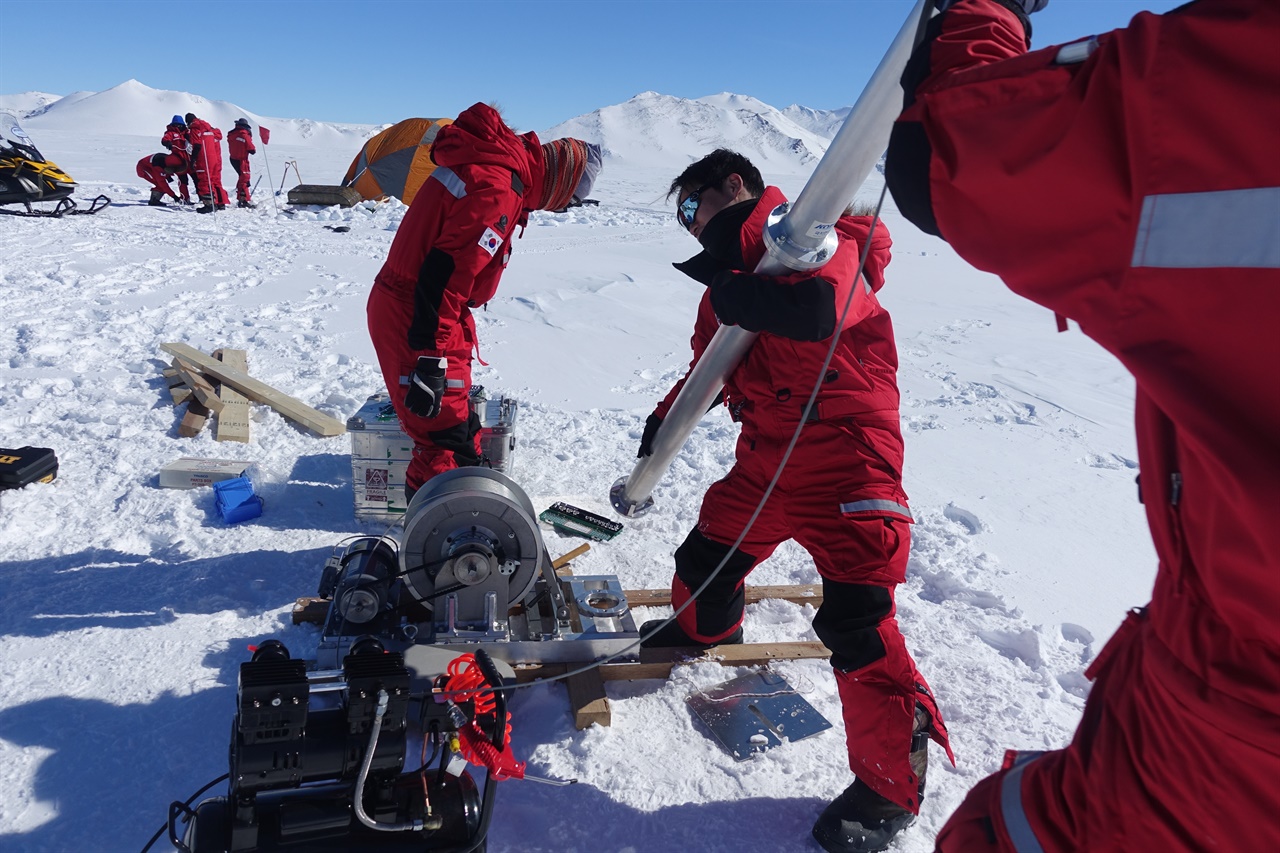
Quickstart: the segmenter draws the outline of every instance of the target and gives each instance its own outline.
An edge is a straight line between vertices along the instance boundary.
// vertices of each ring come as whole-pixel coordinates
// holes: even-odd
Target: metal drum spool
[[[485,594],[498,592],[499,618],[506,619],[506,607],[528,595],[540,574],[545,553],[534,509],[527,495],[507,476],[488,468],[465,466],[434,477],[415,494],[407,509],[399,560],[406,587],[423,606],[434,611],[436,603],[456,591],[459,603],[459,620],[473,623],[483,615]]]

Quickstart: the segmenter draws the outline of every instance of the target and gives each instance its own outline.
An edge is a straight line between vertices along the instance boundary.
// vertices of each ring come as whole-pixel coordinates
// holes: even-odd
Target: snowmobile
[[[76,202],[70,197],[78,184],[55,164],[43,157],[13,114],[0,113],[0,206],[22,203],[26,211],[0,210],[10,215],[59,217],[67,213],[93,214],[110,204],[110,197],[100,195],[93,199],[88,209],[77,209]],[[55,202],[51,210],[34,209],[31,204],[39,202]]]

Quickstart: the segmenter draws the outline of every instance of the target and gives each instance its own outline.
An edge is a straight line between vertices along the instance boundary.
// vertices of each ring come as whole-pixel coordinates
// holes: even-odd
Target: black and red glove
[[[409,378],[409,386],[405,399],[405,407],[414,414],[427,419],[435,418],[440,414],[446,383],[447,357],[439,357],[421,356]]]

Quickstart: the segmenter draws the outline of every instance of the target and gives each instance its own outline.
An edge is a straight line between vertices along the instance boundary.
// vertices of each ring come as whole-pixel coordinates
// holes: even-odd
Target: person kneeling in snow
[[[178,197],[169,184],[175,172],[180,166],[179,158],[163,153],[159,153],[142,158],[138,161],[136,169],[137,175],[151,183],[153,187],[150,193],[149,206],[165,206],[163,199],[166,195],[176,201]]]
[[[236,185],[237,207],[244,208],[252,208],[250,186],[250,167],[248,156],[256,153],[249,122],[244,118],[238,118],[235,123],[235,127],[227,134],[228,153],[231,164],[238,176]]]
[[[470,411],[471,353],[478,348],[472,310],[492,299],[511,254],[511,240],[517,227],[523,229],[531,210],[558,210],[587,195],[599,169],[599,149],[580,140],[567,138],[541,144],[533,132],[516,136],[493,108],[479,102],[462,113],[453,124],[441,128],[430,153],[437,167],[422,186],[400,224],[387,259],[376,278],[367,306],[369,330],[391,400],[404,430],[414,441],[414,452],[406,476],[406,499],[430,478],[455,467],[481,464],[478,417]]]
[[[191,182],[195,181],[194,171],[191,166],[191,144],[188,138],[188,131],[182,115],[174,115],[161,138],[161,144],[170,154],[183,160],[181,168],[175,170],[175,174],[178,179],[181,199],[184,204],[190,203],[190,195],[188,187],[189,177]]]
[[[669,194],[678,196],[677,219],[702,245],[703,252],[675,267],[708,287],[699,305],[692,343],[695,366],[722,322],[760,334],[725,384],[724,401],[741,428],[733,469],[704,496],[697,526],[676,551],[671,603],[678,608],[724,563],[694,604],[659,631],[660,619],[641,626],[645,646],[708,646],[743,642],[744,579],[783,542],[793,539],[810,553],[822,578],[824,599],[812,624],[829,650],[843,707],[849,761],[856,780],[822,813],[812,832],[827,851],[879,851],[919,813],[930,738],[951,754],[947,732],[933,695],[907,649],[895,618],[894,589],[905,580],[912,518],[902,484],[903,444],[899,424],[896,351],[890,317],[877,300],[892,245],[884,224],[868,216],[843,216],[836,225],[840,247],[820,271],[773,277],[752,274],[764,254],[763,228],[770,211],[786,200],[776,187],[766,187],[757,168],[744,156],[721,148],[688,167],[672,182]],[[781,480],[736,552],[732,548],[760,502],[795,432],[834,335],[839,337],[820,392]],[[652,442],[684,382],[682,378],[647,420],[638,455],[652,455]],[[860,251],[869,252],[861,281],[855,281]],[[860,838],[847,839],[842,827],[857,825]],[[835,326],[846,303],[851,305],[842,328]]]

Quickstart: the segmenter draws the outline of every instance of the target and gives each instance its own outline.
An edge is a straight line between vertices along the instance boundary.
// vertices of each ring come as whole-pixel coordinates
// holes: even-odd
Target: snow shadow
[[[0,712],[0,736],[22,748],[49,751],[37,769],[27,803],[56,813],[49,821],[25,833],[0,832],[0,851],[138,850],[165,821],[169,802],[183,799],[227,770],[227,747],[235,693],[227,688],[180,696],[166,693],[148,704],[117,705],[97,700],[67,697],[48,698]],[[753,798],[733,801],[683,804],[645,811],[617,802],[603,792],[583,784],[558,789],[529,782],[501,782],[487,848],[490,853],[610,853],[643,853],[687,849],[708,853],[767,853],[811,849],[808,830],[826,802],[817,798]],[[104,839],[100,828],[119,825],[122,813],[132,815],[127,833]],[[203,796],[225,795],[225,783],[220,783]]]
[[[679,849],[705,853],[779,853],[783,851],[811,851],[817,849],[810,836],[811,826],[828,801],[817,798],[756,797],[739,800],[680,804],[647,811],[618,802],[599,790],[583,784],[560,788],[522,782],[505,783],[499,791],[487,848],[490,853],[665,853]]]
[[[262,551],[198,559],[170,548],[145,555],[94,549],[52,559],[0,562],[0,575],[26,580],[9,585],[0,614],[0,635],[41,637],[89,628],[131,629],[171,623],[179,613],[206,614],[233,611],[242,616],[254,616],[291,605],[298,596],[310,594],[331,549],[325,548],[296,552]]]
[[[0,711],[0,737],[23,748],[50,751],[40,763],[26,800],[28,807],[55,813],[52,819],[27,833],[0,832],[0,851],[38,851],[139,850],[166,819],[169,802],[186,799],[193,791],[227,771],[227,746],[235,699],[233,690],[208,690],[185,696],[166,694],[148,704],[117,705],[96,700],[65,697],[49,698]],[[211,790],[207,796],[225,793],[225,783]],[[105,837],[103,827],[115,828]],[[153,849],[169,849],[167,842]],[[133,816],[121,822],[120,815]]]

